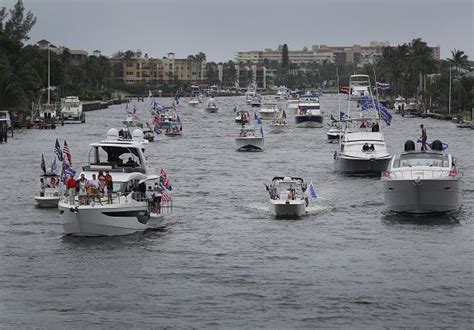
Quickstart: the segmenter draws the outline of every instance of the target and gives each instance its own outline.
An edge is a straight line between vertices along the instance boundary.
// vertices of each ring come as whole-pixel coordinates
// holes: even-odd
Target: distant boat
[[[240,129],[240,134],[235,140],[237,148],[237,151],[263,151],[264,145],[264,139],[263,134],[259,134],[254,126],[242,126]],[[263,130],[260,131],[263,132]]]
[[[274,103],[263,103],[258,111],[258,112],[262,120],[263,119],[272,119],[276,117],[280,112],[280,109],[278,105]]]
[[[217,112],[219,108],[217,106],[214,98],[210,98],[208,102],[206,109],[205,107],[206,112],[212,113],[216,113]]]
[[[40,208],[57,208],[60,197],[59,186],[59,177],[54,173],[45,173],[40,176],[41,181],[43,179],[41,190],[38,194],[34,196],[37,206]]]
[[[295,122],[297,127],[315,127],[319,128],[323,126],[323,113],[320,108],[319,98],[312,96],[305,97],[301,97],[298,106],[298,112],[295,117]]]
[[[64,100],[61,110],[61,115],[64,123],[85,123],[85,114],[83,111],[83,107],[81,102],[77,96],[67,96]]]
[[[363,96],[369,96],[371,95],[370,88],[370,79],[368,75],[365,75],[359,74],[357,75],[351,75],[349,79],[349,93],[350,98],[356,100]]]

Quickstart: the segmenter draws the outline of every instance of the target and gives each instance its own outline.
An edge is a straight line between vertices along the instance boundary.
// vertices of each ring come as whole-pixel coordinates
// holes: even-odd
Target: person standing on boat
[[[83,173],[82,175],[81,173],[81,177],[79,181],[78,181],[79,197],[79,201],[80,205],[88,204],[87,203],[87,191],[88,181]]]
[[[43,178],[40,178],[40,197],[44,197],[45,193],[46,184],[45,183]]]
[[[420,126],[422,132],[421,139],[422,144],[421,149],[422,151],[426,151],[428,149],[426,148],[427,134],[426,129],[422,123]]]
[[[67,189],[69,200],[71,204],[74,204],[74,200],[75,196],[77,183],[75,179],[71,176],[68,176],[68,178],[66,182]]]
[[[112,198],[113,188],[113,181],[109,171],[106,171],[106,174],[104,178],[105,180],[105,185],[107,197],[107,202],[108,204],[112,204],[113,202]]]

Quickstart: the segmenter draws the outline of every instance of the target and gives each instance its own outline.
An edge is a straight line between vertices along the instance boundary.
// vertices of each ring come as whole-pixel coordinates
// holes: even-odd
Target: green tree
[[[9,18],[4,24],[3,20],[7,17],[5,8],[0,9],[0,31],[4,33],[8,37],[17,42],[21,43],[29,39],[28,34],[36,22],[36,17],[29,11],[25,14],[25,9],[22,0],[18,0],[13,9],[9,10]]]

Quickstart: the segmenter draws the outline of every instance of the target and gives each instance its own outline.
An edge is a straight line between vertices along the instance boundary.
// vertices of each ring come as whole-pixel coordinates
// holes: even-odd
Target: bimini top
[[[304,180],[302,178],[298,177],[275,177],[272,179],[272,183],[274,181],[278,181],[293,182],[297,181],[304,182]]]
[[[132,139],[125,139],[119,136],[119,131],[115,128],[110,128],[107,133],[107,138],[97,143],[92,143],[91,146],[99,146],[104,145],[113,146],[113,145],[122,147],[127,145],[132,146],[142,147],[144,145],[148,144],[148,141],[144,137],[143,131],[139,129],[135,129],[132,133]]]

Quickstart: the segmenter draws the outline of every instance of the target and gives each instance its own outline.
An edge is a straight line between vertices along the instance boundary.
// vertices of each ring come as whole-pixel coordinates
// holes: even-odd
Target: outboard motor
[[[431,147],[432,150],[443,151],[443,145],[441,141],[439,140],[434,140]]]
[[[405,143],[404,148],[405,152],[414,151],[415,149],[415,143],[411,140],[407,140]]]

